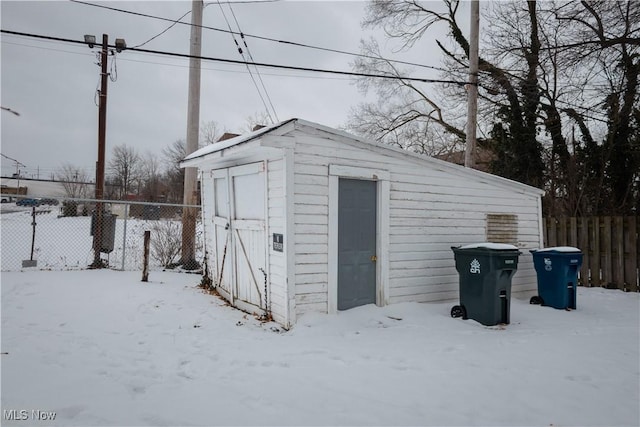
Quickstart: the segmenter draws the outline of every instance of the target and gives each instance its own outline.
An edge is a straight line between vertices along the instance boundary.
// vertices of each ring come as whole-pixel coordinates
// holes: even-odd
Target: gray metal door
[[[339,179],[338,233],[338,309],[343,310],[376,302],[376,226],[377,186],[375,181],[348,179]]]

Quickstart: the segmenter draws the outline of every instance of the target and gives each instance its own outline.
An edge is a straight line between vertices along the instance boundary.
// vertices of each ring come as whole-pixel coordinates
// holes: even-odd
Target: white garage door
[[[216,283],[220,293],[235,305],[248,311],[264,313],[265,304],[266,245],[265,200],[266,177],[264,163],[257,163],[213,171],[215,210],[214,222],[215,256],[215,270]]]

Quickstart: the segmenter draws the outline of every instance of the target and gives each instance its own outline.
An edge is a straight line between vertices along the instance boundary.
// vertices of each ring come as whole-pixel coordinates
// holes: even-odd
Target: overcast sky
[[[1,152],[27,166],[20,168],[23,176],[49,178],[66,163],[83,168],[93,177],[97,158],[97,136],[98,114],[96,91],[99,83],[99,69],[96,58],[97,48],[1,34],[1,106],[18,112],[20,116],[1,111]],[[163,148],[186,135],[188,60],[131,51],[116,54],[111,70],[117,70],[117,81],[109,81],[107,124],[107,163],[114,146],[124,144],[136,148],[141,154],[152,152],[160,155]],[[236,3],[222,5],[233,30],[237,30],[233,13],[244,33],[333,49],[358,52],[360,39],[374,35],[384,44],[382,32],[363,31],[360,25],[366,6],[365,2],[327,1],[277,1],[260,3]],[[168,28],[168,22],[66,1],[4,1],[0,3],[2,29],[79,40],[86,34],[94,34],[100,42],[103,33],[108,33],[110,44],[123,37],[129,47],[139,45]],[[348,76],[260,68],[261,76],[279,120],[297,117],[334,127],[344,126],[350,109],[365,100]],[[246,117],[264,112],[265,108],[245,66],[203,61],[202,70],[200,122],[214,121],[227,130],[238,131],[246,126]],[[350,71],[351,56],[246,37],[246,41],[255,62]],[[191,1],[138,1],[134,2],[98,2],[94,3],[175,20],[191,9]],[[231,36],[226,33],[203,29],[202,56],[241,60]],[[148,49],[189,54],[190,26],[178,24],[143,47]],[[434,39],[429,39],[408,54],[393,53],[391,45],[385,46],[387,57],[415,61],[426,65],[441,66]],[[219,4],[213,3],[204,8],[203,25],[223,29],[228,29]],[[15,163],[2,157],[2,176],[10,176],[15,170]],[[423,69],[413,75],[438,79],[438,71]],[[182,21],[192,22],[188,14]]]

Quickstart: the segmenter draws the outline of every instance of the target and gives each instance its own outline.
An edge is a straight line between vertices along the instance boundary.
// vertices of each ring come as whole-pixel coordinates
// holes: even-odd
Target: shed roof
[[[544,194],[543,190],[512,180],[431,157],[381,143],[368,140],[340,130],[298,118],[292,118],[233,138],[208,145],[190,154],[182,161],[181,166],[186,167],[206,161],[208,156],[214,153],[258,139],[265,135],[270,134],[280,135],[288,133],[292,128],[287,124],[292,124],[294,128],[310,127],[320,131],[331,133],[351,141],[367,144],[371,148],[389,155],[403,156],[408,160],[425,164],[436,169],[448,171],[455,174],[470,175],[480,179],[491,181],[514,189],[523,192],[538,195]]]

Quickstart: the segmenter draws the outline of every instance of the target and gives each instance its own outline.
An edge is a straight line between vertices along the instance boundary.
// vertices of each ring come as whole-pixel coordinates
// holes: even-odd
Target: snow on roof
[[[183,159],[181,166],[188,161],[204,157],[210,154],[244,143],[251,141],[276,130],[290,123],[294,123],[337,135],[350,140],[360,142],[388,152],[393,152],[419,162],[428,162],[435,168],[482,178],[517,189],[522,192],[538,195],[543,195],[544,191],[532,186],[496,175],[465,167],[429,156],[413,152],[370,140],[330,127],[298,118],[293,118],[233,138],[206,146],[194,152]]]
[[[209,154],[255,139],[280,127],[292,121],[297,120],[294,118],[270,126],[264,127],[254,131],[232,138],[211,144],[208,145],[192,153],[184,158],[183,161],[192,160],[196,158],[203,157]]]

